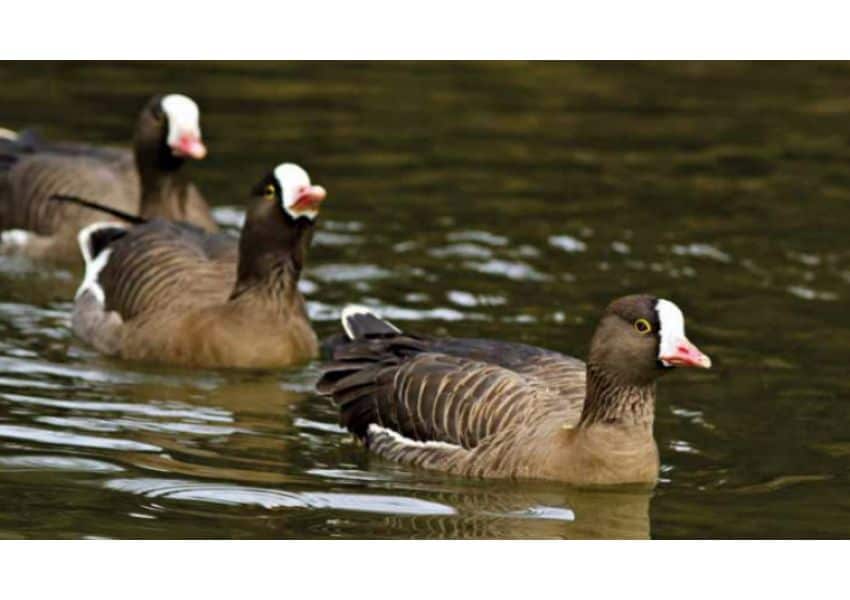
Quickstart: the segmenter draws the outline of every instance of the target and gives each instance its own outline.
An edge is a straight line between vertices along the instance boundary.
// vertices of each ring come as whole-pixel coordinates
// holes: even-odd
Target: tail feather
[[[393,366],[405,357],[421,351],[421,344],[416,338],[404,335],[401,330],[363,306],[349,305],[342,310],[341,321],[346,336],[338,335],[327,341],[330,362],[324,366],[322,376],[316,386],[319,393],[332,397],[340,412],[340,423],[368,444],[367,427],[378,419],[377,404],[373,401],[383,388],[392,382]]]
[[[20,159],[20,155],[29,153],[29,148],[20,142],[20,137],[18,133],[14,131],[0,127],[0,172],[8,172]]]
[[[40,135],[33,130],[27,129],[18,132],[8,129],[0,127],[0,154],[8,158],[31,154],[43,148],[45,144]]]
[[[330,395],[334,389],[337,382],[349,376],[358,372],[362,369],[372,366],[377,361],[371,360],[366,360],[358,362],[336,362],[328,363],[323,366],[321,379],[316,383],[316,388],[319,393],[325,395]]]
[[[341,319],[342,325],[349,340],[356,340],[377,337],[393,336],[401,334],[401,330],[396,327],[387,321],[382,319],[365,306],[351,304],[345,307],[342,312]]]
[[[122,225],[115,223],[105,223],[101,222],[89,225],[81,230],[78,235],[79,246],[85,262],[85,272],[83,280],[76,293],[76,298],[80,298],[85,292],[90,292],[101,305],[105,302],[105,293],[98,280],[99,274],[106,265],[112,251],[108,247],[110,243],[126,235],[127,229]]]
[[[109,244],[127,234],[127,228],[117,223],[103,222],[99,222],[87,226],[78,233],[78,242],[87,267],[93,261],[103,252]]]

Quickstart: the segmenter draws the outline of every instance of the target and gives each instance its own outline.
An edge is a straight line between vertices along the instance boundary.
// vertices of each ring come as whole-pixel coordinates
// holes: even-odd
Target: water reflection
[[[387,531],[395,531],[394,536],[404,537],[454,539],[648,539],[650,535],[649,506],[652,493],[645,490],[619,490],[597,491],[573,489],[532,493],[525,491],[460,491],[453,493],[446,492],[428,496],[456,508],[457,519],[436,519],[425,516],[386,519]]]

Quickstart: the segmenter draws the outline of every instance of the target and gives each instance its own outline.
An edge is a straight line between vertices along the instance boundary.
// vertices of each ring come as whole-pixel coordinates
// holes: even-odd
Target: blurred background
[[[238,228],[249,188],[280,161],[299,162],[328,193],[302,284],[318,334],[336,333],[338,312],[347,301],[371,305],[409,331],[523,341],[583,357],[597,319],[610,299],[643,290],[675,301],[685,312],[689,337],[711,356],[716,367],[708,373],[676,372],[660,381],[656,423],[663,478],[656,490],[583,491],[545,483],[469,481],[400,467],[369,456],[338,427],[334,407],[311,392],[319,364],[284,372],[183,371],[105,360],[71,337],[68,315],[80,273],[11,257],[0,258],[0,537],[105,537],[468,538],[581,537],[730,538],[847,537],[850,533],[850,500],[846,494],[850,460],[848,354],[850,350],[850,254],[846,248],[850,205],[850,63],[270,63],[0,63],[0,127],[34,126],[46,137],[127,146],[141,105],[154,93],[183,92],[198,101],[209,157],[187,168],[224,224]]]

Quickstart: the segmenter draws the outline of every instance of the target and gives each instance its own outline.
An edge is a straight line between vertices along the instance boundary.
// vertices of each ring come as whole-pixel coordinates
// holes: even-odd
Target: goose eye
[[[276,188],[272,185],[270,184],[265,187],[264,194],[265,198],[270,200],[274,199],[276,194],[275,189]]]
[[[634,323],[634,327],[638,333],[644,335],[649,333],[652,331],[652,327],[650,323],[647,319],[643,318],[638,318]]]

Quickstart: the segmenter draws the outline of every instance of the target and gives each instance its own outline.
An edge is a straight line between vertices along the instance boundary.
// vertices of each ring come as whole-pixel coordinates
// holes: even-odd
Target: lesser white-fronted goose
[[[317,343],[297,284],[311,239],[320,204],[325,197],[324,188],[312,185],[306,171],[289,163],[278,166],[254,188],[239,241],[223,234],[210,234],[190,225],[157,219],[135,226],[101,223],[90,225],[79,233],[79,244],[86,263],[85,276],[76,296],[72,319],[73,332],[102,352],[127,359],[204,367],[278,367],[306,361],[317,355]]]
[[[481,339],[432,338],[406,334],[362,307],[348,307],[341,318],[346,335],[332,349],[333,360],[317,385],[319,392],[331,396],[341,411],[341,422],[374,452],[386,458],[406,464],[463,475],[492,478],[540,478],[580,485],[634,483],[655,484],[660,463],[653,432],[656,379],[672,366],[709,368],[712,362],[685,337],[683,312],[672,302],[647,295],[631,295],[616,300],[608,306],[591,341],[588,362],[532,346]]]
[[[181,174],[181,167],[186,159],[202,159],[207,153],[201,138],[198,107],[192,99],[179,94],[152,97],[141,112],[136,125],[132,151],[67,142],[48,142],[27,131],[19,135],[6,130],[0,141],[0,251],[63,261],[79,261],[75,237],[82,227],[102,219],[104,215],[83,207],[48,201],[53,194],[65,194],[97,199],[104,204],[131,214],[189,222],[208,231],[217,231],[217,226],[204,199],[196,187]]]

